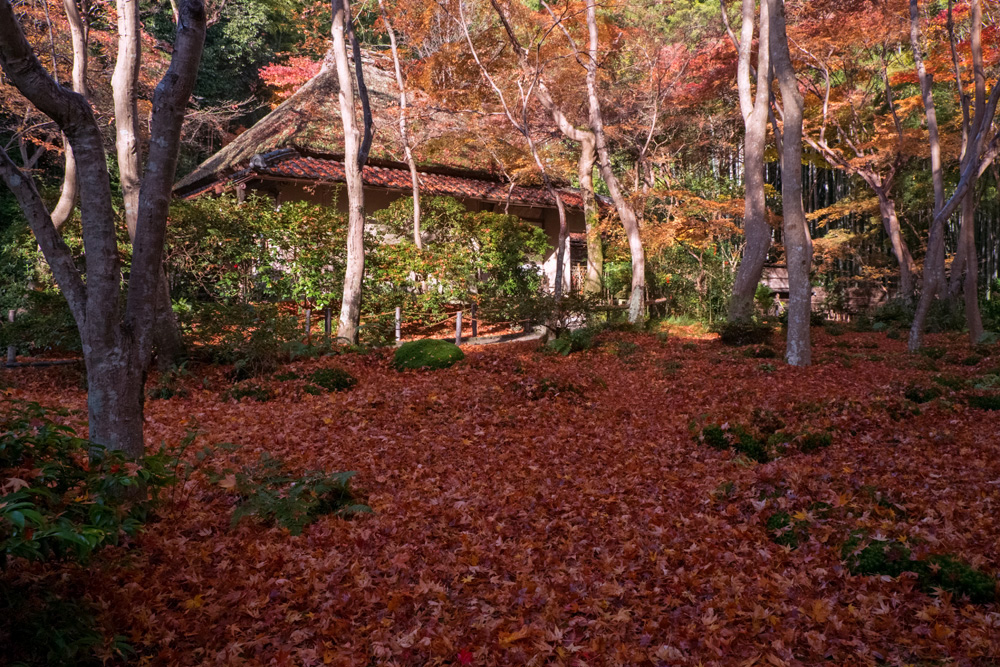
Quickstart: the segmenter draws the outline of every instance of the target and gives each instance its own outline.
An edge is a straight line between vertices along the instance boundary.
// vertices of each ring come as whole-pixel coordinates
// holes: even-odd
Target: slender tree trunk
[[[603,120],[597,88],[597,64],[599,41],[596,14],[596,0],[587,0],[587,21],[589,37],[589,46],[586,60],[589,115],[589,124],[594,135],[599,169],[624,226],[629,246],[632,268],[631,292],[628,311],[628,321],[633,324],[639,322],[644,315],[645,295],[645,258],[637,216],[622,192],[617,178],[612,169],[603,124]]]
[[[593,173],[596,157],[594,142],[589,138],[580,144],[581,150],[578,166],[578,178],[580,183],[586,231],[587,253],[587,267],[583,291],[587,294],[600,294],[603,287],[603,248],[599,225],[599,209],[594,188]]]
[[[975,232],[974,221],[976,206],[976,197],[975,190],[971,188],[962,201],[962,219],[960,243],[965,249],[964,303],[967,326],[969,330],[970,341],[974,344],[978,343],[984,332],[978,297],[978,266],[975,242]]]
[[[909,300],[913,298],[914,290],[913,277],[915,270],[915,263],[902,236],[899,222],[894,202],[883,188],[872,186],[876,193],[879,202],[880,212],[885,230],[890,240],[894,255],[899,266],[900,276],[900,295],[905,299]]]
[[[410,170],[411,175],[413,198],[413,240],[418,249],[423,249],[420,227],[421,214],[420,197],[420,185],[417,167],[412,152],[409,139],[406,113],[407,107],[407,100],[405,84],[400,63],[395,32],[390,21],[384,5],[384,0],[378,0],[381,16],[389,37],[399,95],[399,127],[406,160]]]
[[[755,98],[751,104],[750,62],[754,19],[754,0],[744,0],[742,34],[739,44],[738,85],[745,123],[744,156],[745,203],[744,210],[744,227],[746,246],[735,278],[728,316],[729,322],[748,321],[753,314],[754,299],[771,244],[771,229],[767,222],[764,175],[764,155],[770,103],[771,81],[769,9],[767,2],[760,2],[760,30],[757,71],[759,76]],[[760,72],[769,74],[764,79],[759,78]]]
[[[810,271],[812,254],[812,245],[803,208],[801,175],[802,155],[802,123],[803,101],[791,60],[787,41],[783,0],[765,0],[771,4],[771,54],[784,108],[782,166],[783,235],[789,279],[789,299],[786,360],[791,366],[808,366],[811,362],[810,324],[811,308]]]
[[[337,71],[339,84],[339,103],[345,138],[345,170],[349,211],[346,270],[341,311],[338,324],[338,337],[354,343],[358,341],[364,267],[364,231],[365,215],[362,173],[363,165],[360,161],[362,146],[362,134],[356,120],[354,94],[347,52],[347,42],[351,21],[349,0],[333,0],[332,36],[333,44],[331,51]]]
[[[555,274],[554,297],[557,302],[561,300],[566,288],[565,284],[567,276],[565,269],[568,234],[565,211],[565,207],[561,197],[554,187],[549,187],[556,200],[559,227],[556,254],[556,269]]]
[[[86,79],[88,59],[87,27],[74,0],[63,0],[64,7],[70,31],[73,56],[72,81],[74,91],[89,99],[89,92]],[[72,147],[64,134],[62,140],[64,151],[64,176],[58,201],[51,213],[52,220],[57,230],[61,229],[69,218],[75,208],[78,195],[78,175]]]
[[[116,133],[116,147],[121,187],[123,192],[126,223],[130,238],[134,238],[138,214],[141,171],[141,159],[139,141],[140,129],[137,103],[138,97],[138,82],[141,65],[141,29],[139,23],[138,0],[117,0],[117,14],[119,35],[117,60],[112,79]]]

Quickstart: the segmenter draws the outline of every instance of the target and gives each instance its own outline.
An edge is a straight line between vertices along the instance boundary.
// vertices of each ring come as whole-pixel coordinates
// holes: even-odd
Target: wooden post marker
[[[332,328],[332,309],[328,306],[324,308],[324,335],[327,343],[329,345]]]
[[[312,329],[311,320],[311,309],[307,308],[305,311],[305,318],[306,340],[306,345],[311,345],[311,327]]]
[[[395,309],[395,340],[398,345],[401,341],[401,325],[402,321],[401,312],[401,307],[397,306]]]
[[[462,329],[462,311],[457,311],[456,324],[455,345],[461,345]]]
[[[471,307],[471,314],[472,336],[474,338],[478,336],[478,327],[477,310],[477,306],[474,302]]]

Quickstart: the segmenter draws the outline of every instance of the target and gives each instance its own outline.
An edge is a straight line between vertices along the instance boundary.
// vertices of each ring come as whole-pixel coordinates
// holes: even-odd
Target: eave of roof
[[[313,183],[344,183],[346,178],[343,160],[303,155],[292,149],[282,149],[263,155],[255,156],[247,167],[235,173],[183,194],[184,199],[191,199],[207,192],[218,192],[255,179],[302,181]],[[555,200],[546,189],[513,185],[494,180],[429,172],[418,172],[422,194],[433,196],[448,196],[528,207],[555,208]],[[411,173],[406,168],[390,166],[366,165],[361,173],[365,186],[403,192],[412,191]],[[578,190],[562,188],[558,192],[567,209],[582,210],[582,196]]]

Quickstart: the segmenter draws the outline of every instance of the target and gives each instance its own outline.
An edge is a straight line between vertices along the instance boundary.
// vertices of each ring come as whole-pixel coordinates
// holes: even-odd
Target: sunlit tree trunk
[[[593,174],[596,158],[596,151],[592,138],[588,137],[580,143],[580,155],[578,163],[578,177],[580,184],[585,223],[587,250],[587,267],[583,290],[586,294],[600,294],[603,286],[603,247],[599,225],[599,209],[594,189]]]
[[[88,40],[87,27],[74,0],[64,0],[64,7],[70,31],[73,57],[72,78],[73,90],[89,100],[89,91],[87,86],[86,75],[88,63]],[[64,175],[59,198],[51,213],[52,221],[56,229],[61,229],[71,215],[76,205],[78,194],[77,169],[72,147],[67,139],[63,134],[64,158]]]
[[[738,45],[738,91],[745,126],[744,149],[744,179],[745,189],[744,228],[746,244],[735,278],[728,316],[729,322],[748,321],[753,313],[754,299],[771,243],[771,229],[767,222],[764,175],[764,155],[770,102],[771,82],[769,10],[768,2],[760,2],[760,31],[757,69],[758,79],[756,95],[752,95],[750,64],[754,27],[755,0],[744,0],[741,35]]]
[[[399,127],[406,160],[411,173],[413,204],[413,236],[416,247],[421,250],[423,246],[420,228],[421,213],[420,198],[420,183],[416,163],[413,156],[409,138],[406,112],[407,108],[407,100],[405,84],[400,63],[395,32],[390,21],[384,5],[384,0],[378,0],[382,19],[388,33],[396,78],[399,91]]]
[[[644,317],[645,293],[645,258],[637,215],[625,198],[611,164],[597,88],[597,69],[599,41],[596,13],[596,0],[587,0],[588,52],[585,61],[587,72],[586,76],[589,113],[589,124],[594,136],[599,168],[602,177],[605,181],[625,230],[628,242],[632,266],[631,292],[628,310],[628,322],[637,323]]]
[[[345,141],[345,170],[349,211],[346,268],[341,309],[338,325],[338,337],[354,343],[358,341],[365,256],[364,243],[365,210],[362,171],[367,157],[362,130],[358,125],[355,112],[355,101],[347,50],[347,40],[354,42],[349,0],[333,0],[332,37],[333,44],[331,50],[337,71],[339,84],[339,101]],[[358,79],[362,81],[360,55],[355,49],[355,66],[359,74]],[[366,117],[364,137],[370,136],[370,119]],[[359,95],[364,95],[365,91],[359,90]]]
[[[902,237],[900,225],[894,202],[883,187],[873,185],[870,180],[869,183],[877,195],[883,226],[891,243],[893,254],[897,261],[900,273],[900,295],[906,299],[912,299],[914,292],[913,276],[915,269],[915,263],[905,242]]]
[[[79,180],[81,221],[85,256],[86,284],[71,252],[58,233],[31,178],[24,174],[0,150],[0,176],[16,197],[77,323],[82,343],[88,383],[89,436],[92,441],[135,457],[143,455],[143,386],[153,342],[157,291],[160,287],[165,230],[179,150],[181,127],[201,56],[205,32],[205,10],[200,0],[183,0],[171,63],[154,95],[150,129],[152,144],[142,181],[130,278],[123,311],[120,298],[121,284],[113,206],[103,136],[88,102],[83,96],[59,86],[41,66],[21,30],[9,0],[0,0],[0,66],[13,85],[42,112],[53,119],[71,143],[79,170],[87,176]]]
[[[786,357],[787,363],[794,366],[808,366],[811,362],[810,321],[811,309],[810,271],[812,255],[812,244],[803,207],[801,175],[802,155],[802,123],[803,101],[793,67],[787,41],[783,0],[765,0],[770,4],[771,42],[771,54],[784,108],[782,139],[783,146],[781,162],[782,173],[783,235],[789,280],[789,293]]]

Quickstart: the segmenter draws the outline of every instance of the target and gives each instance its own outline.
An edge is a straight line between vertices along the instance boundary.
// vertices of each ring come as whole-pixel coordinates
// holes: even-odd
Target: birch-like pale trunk
[[[629,246],[632,268],[631,292],[628,311],[628,322],[638,323],[644,316],[645,294],[645,258],[638,220],[635,212],[626,200],[611,165],[597,87],[597,71],[599,40],[596,13],[596,0],[587,0],[588,50],[585,59],[587,92],[589,112],[589,124],[594,136],[599,168],[624,227]]]
[[[812,241],[809,234],[802,201],[801,167],[802,163],[802,131],[803,99],[800,93],[788,46],[783,0],[764,0],[769,3],[771,32],[770,38],[771,56],[784,110],[783,116],[781,165],[782,172],[783,235],[789,280],[789,298],[787,331],[786,362],[793,366],[808,366],[811,362],[810,323],[811,307],[811,292],[810,273],[812,254]]]
[[[118,51],[112,82],[116,136],[116,149],[121,186],[123,194],[126,225],[128,229],[129,237],[134,239],[139,205],[139,192],[141,180],[140,123],[138,112],[138,82],[141,65],[141,28],[139,22],[138,0],[117,0],[116,5],[118,28]]]
[[[364,234],[365,214],[362,172],[362,131],[357,122],[353,85],[347,51],[347,43],[351,20],[349,0],[332,0],[332,44],[331,52],[337,72],[339,85],[338,97],[344,134],[345,155],[344,159],[349,215],[348,223],[346,268],[341,309],[338,324],[338,337],[354,343],[358,341],[364,267]]]
[[[0,150],[0,176],[16,197],[79,329],[88,379],[89,438],[94,442],[136,458],[144,454],[143,425],[144,382],[154,337],[156,295],[160,282],[166,223],[180,143],[181,125],[200,62],[206,26],[204,6],[200,0],[183,0],[171,62],[155,92],[151,120],[151,149],[141,189],[131,273],[123,311],[114,213],[103,138],[90,104],[83,96],[60,86],[42,67],[24,36],[9,0],[0,0],[0,66],[13,85],[37,108],[56,122],[71,144],[80,171],[88,176],[79,180],[80,205],[85,262],[86,284],[71,252],[55,228],[33,181]]]
[[[384,0],[378,0],[381,16],[389,37],[391,51],[399,94],[399,126],[405,157],[411,173],[413,205],[413,237],[415,246],[419,249],[423,248],[421,229],[420,182],[415,160],[413,156],[408,132],[407,113],[407,101],[406,88],[399,59],[396,35],[384,5]]]
[[[744,173],[745,187],[744,228],[746,244],[735,278],[728,315],[729,322],[747,321],[753,316],[754,299],[771,244],[771,229],[767,222],[764,174],[764,154],[770,108],[771,76],[769,7],[767,2],[760,2],[759,39],[757,70],[758,76],[756,95],[752,93],[750,63],[754,29],[755,0],[743,0],[741,35],[737,45],[738,53],[737,84],[745,128],[744,147]],[[722,9],[724,18],[726,10],[723,4]]]
[[[63,0],[66,17],[70,30],[73,59],[72,72],[72,85],[74,91],[89,99],[89,91],[87,86],[86,75],[88,63],[88,29],[74,0]],[[60,191],[60,197],[51,213],[53,225],[59,230],[66,224],[76,206],[78,194],[78,175],[72,147],[64,134],[63,136],[64,156],[64,175]]]
[[[596,151],[593,139],[589,137],[580,142],[580,156],[578,162],[578,176],[583,204],[587,250],[587,269],[584,281],[583,291],[587,294],[600,294],[603,288],[603,247],[599,224],[599,209],[594,188],[593,173],[596,160]]]

